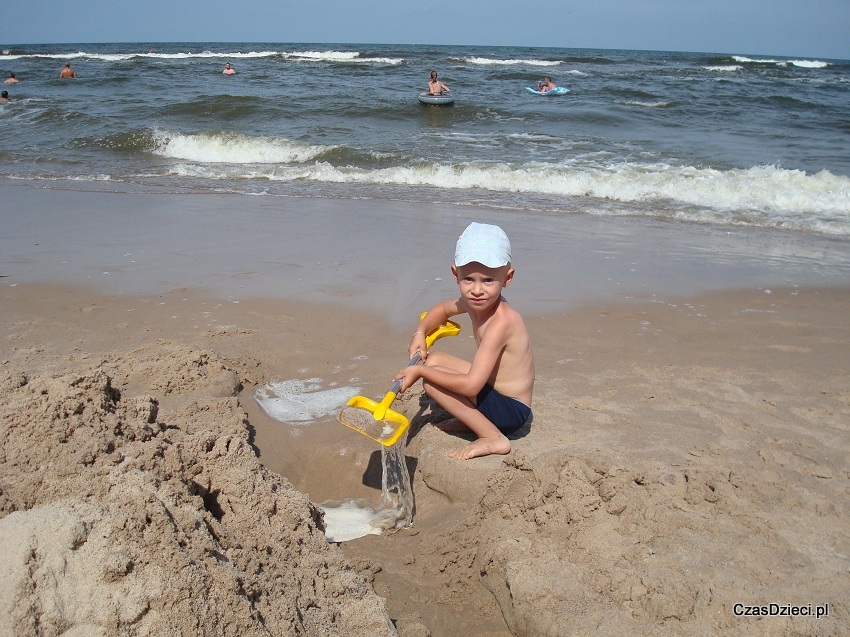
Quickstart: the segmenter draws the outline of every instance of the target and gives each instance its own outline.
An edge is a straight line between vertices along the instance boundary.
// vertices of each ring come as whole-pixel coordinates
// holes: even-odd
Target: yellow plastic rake
[[[354,396],[340,412],[338,418],[340,423],[387,447],[394,445],[408,429],[409,421],[404,415],[390,408],[401,385],[401,380],[398,380],[380,402],[361,396]],[[445,336],[453,336],[460,332],[461,326],[451,320],[435,328],[426,336],[426,346],[429,350],[434,342]],[[417,364],[421,358],[418,351],[409,362],[408,366]]]

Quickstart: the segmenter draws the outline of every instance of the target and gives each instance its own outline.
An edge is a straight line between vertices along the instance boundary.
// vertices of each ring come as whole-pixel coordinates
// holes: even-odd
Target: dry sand
[[[393,635],[416,637],[619,635],[850,635],[846,590],[850,582],[850,242],[769,231],[738,231],[628,219],[559,218],[515,211],[430,207],[427,215],[398,203],[42,191],[0,183],[0,320],[0,635]],[[379,499],[381,458],[375,444],[329,419],[297,427],[269,419],[252,395],[269,380],[320,378],[381,397],[404,360],[411,322],[432,301],[454,292],[447,266],[455,238],[470,219],[504,224],[514,242],[518,275],[507,296],[527,317],[538,360],[533,422],[508,455],[455,462],[446,454],[466,441],[429,426],[439,415],[415,388],[394,403],[413,419],[407,452],[415,499],[414,526],[389,536],[368,536],[338,545],[326,543],[319,503],[329,499]],[[736,608],[771,605],[829,608],[827,617],[738,617]],[[436,346],[472,356],[468,325],[463,333]]]
[[[337,546],[325,544],[316,503],[328,498],[377,497],[380,486],[375,445],[332,421],[296,428],[268,419],[252,398],[254,388],[271,378],[369,378],[364,393],[382,395],[407,339],[372,316],[310,304],[263,300],[224,303],[179,291],[145,299],[98,295],[80,288],[26,284],[3,288],[2,418],[0,604],[2,635],[234,634],[473,635],[848,635],[850,414],[848,372],[850,291],[843,289],[757,289],[598,307],[529,319],[538,359],[534,422],[508,456],[454,462],[445,455],[464,441],[428,426],[432,407],[412,390],[395,404],[414,419],[407,452],[417,504],[413,527],[389,536],[369,536]],[[737,617],[733,605],[829,604],[829,617]],[[472,344],[462,337],[438,345],[469,353]]]

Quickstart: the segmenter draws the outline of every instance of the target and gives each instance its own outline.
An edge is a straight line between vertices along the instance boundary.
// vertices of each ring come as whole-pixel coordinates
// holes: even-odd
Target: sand
[[[82,634],[469,635],[850,635],[846,592],[850,579],[850,321],[850,293],[841,243],[771,239],[773,233],[747,235],[740,244],[781,246],[760,261],[739,250],[720,251],[715,259],[682,256],[706,229],[683,229],[670,261],[620,247],[593,263],[612,286],[586,296],[573,290],[555,303],[537,277],[517,281],[514,305],[525,303],[537,359],[533,422],[507,456],[455,461],[446,454],[466,441],[429,425],[443,416],[414,387],[394,404],[413,421],[406,453],[416,502],[413,525],[396,533],[328,545],[318,503],[330,499],[380,497],[380,457],[374,443],[329,419],[294,427],[269,418],[252,397],[268,380],[319,378],[380,397],[403,361],[414,304],[379,313],[381,282],[373,286],[370,258],[356,252],[335,267],[361,286],[352,298],[340,294],[329,271],[317,266],[301,298],[277,288],[265,298],[249,288],[266,273],[261,265],[240,279],[232,275],[240,258],[217,260],[187,241],[195,271],[184,284],[167,251],[142,266],[126,265],[103,277],[104,244],[129,253],[121,222],[86,251],[65,237],[66,267],[49,274],[51,259],[24,245],[62,240],[59,229],[10,219],[0,255],[3,337],[0,362],[0,635]],[[447,283],[422,266],[423,254],[401,278],[420,281],[427,297]],[[747,606],[781,609],[828,609],[828,616],[739,616]],[[701,260],[742,274],[738,285],[694,274]],[[463,333],[436,346],[471,356],[468,323]],[[574,260],[588,262],[611,246],[607,239],[588,243]],[[35,192],[18,202],[47,217],[54,214]],[[534,253],[526,253],[527,271],[546,271]],[[140,254],[156,251],[153,238],[133,244]],[[155,195],[123,195],[141,209]],[[100,193],[82,193],[80,207],[99,201]],[[625,260],[646,280],[629,280]],[[839,254],[813,258],[816,246]]]

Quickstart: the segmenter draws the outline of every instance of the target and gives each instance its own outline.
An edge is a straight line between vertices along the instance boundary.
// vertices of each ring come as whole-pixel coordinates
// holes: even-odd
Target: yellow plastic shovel
[[[390,408],[401,385],[401,380],[397,380],[380,403],[363,396],[356,396],[349,400],[347,404],[340,412],[338,419],[340,423],[388,447],[394,445],[408,429],[409,421],[404,415],[395,411]],[[435,341],[445,336],[453,336],[460,332],[460,325],[452,321],[434,328],[426,337],[426,346],[428,350]],[[408,366],[417,364],[421,358],[418,351],[409,362]]]

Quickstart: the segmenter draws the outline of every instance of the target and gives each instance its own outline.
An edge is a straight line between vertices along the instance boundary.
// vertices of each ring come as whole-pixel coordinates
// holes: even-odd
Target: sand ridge
[[[224,634],[395,634],[382,601],[324,537],[320,511],[282,477],[263,468],[250,444],[246,418],[235,395],[240,385],[235,370],[215,354],[162,342],[94,367],[63,373],[28,374],[4,370],[2,379],[3,425],[1,432],[0,535],[4,548],[0,594],[0,635],[57,634]],[[129,386],[145,387],[150,394],[131,395]],[[164,409],[156,395],[166,398]]]

